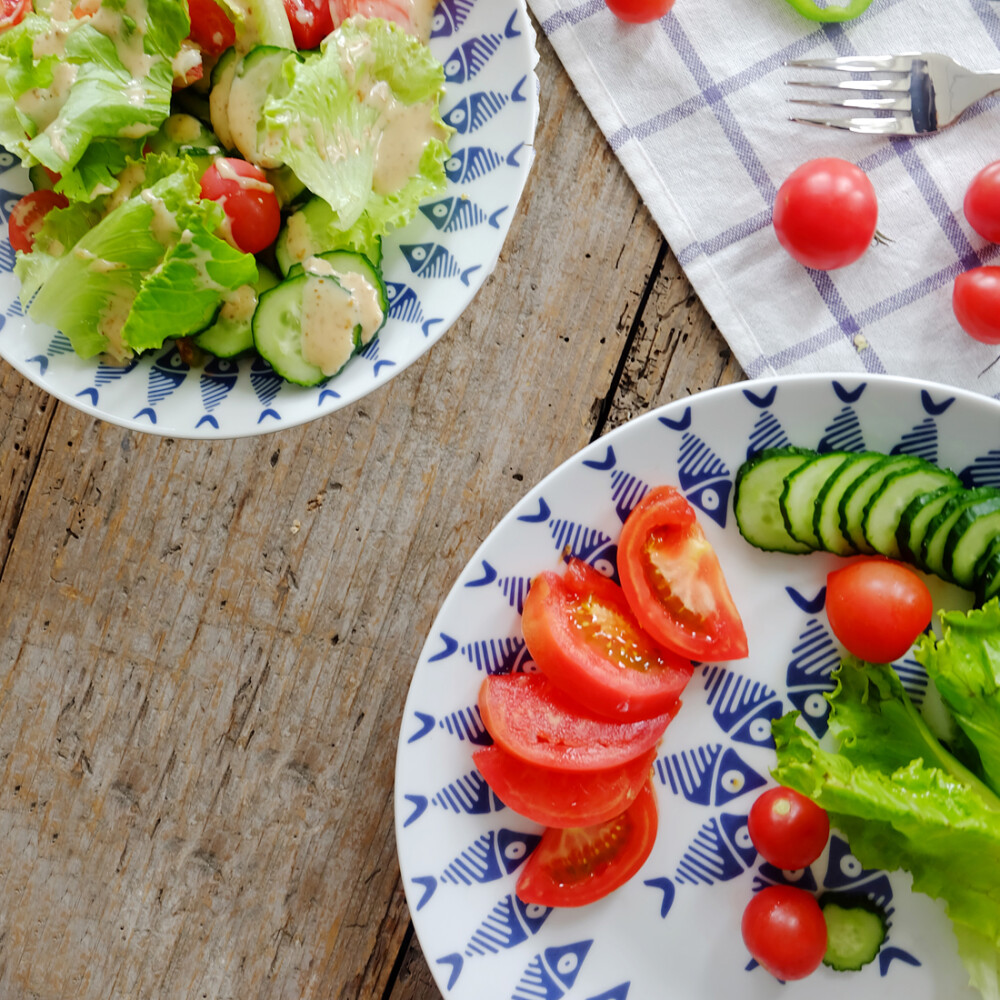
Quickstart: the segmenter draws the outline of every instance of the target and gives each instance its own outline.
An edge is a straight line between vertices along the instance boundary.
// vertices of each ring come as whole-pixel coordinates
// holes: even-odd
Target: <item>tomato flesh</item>
[[[695,661],[736,659],[748,655],[746,633],[715,552],[699,524],[693,508],[678,490],[664,485],[649,491],[628,516],[619,541],[618,568],[624,593],[641,626],[663,646]]]
[[[1000,243],[1000,159],[985,167],[976,174],[966,191],[963,204],[964,213],[971,227],[983,238],[994,243]]]
[[[801,979],[811,974],[821,963],[827,947],[827,930],[822,911],[816,899],[807,891],[793,886],[777,885],[763,888],[753,896],[744,911],[741,923],[742,939],[753,958],[767,971],[780,980],[787,981]]]
[[[795,790],[779,786],[767,790],[757,797],[748,814],[748,832],[754,847],[767,862],[782,870],[793,871],[807,867],[819,858],[829,839],[830,827],[829,817],[825,810],[810,799]]]
[[[544,572],[533,580],[523,607],[522,628],[527,647],[538,667],[554,684],[593,712],[615,718],[642,718],[656,715],[676,704],[693,672],[693,664],[660,645],[640,627],[619,585],[576,558],[569,563],[565,573]]]
[[[201,179],[201,197],[219,202],[226,215],[226,230],[223,234],[232,245],[246,253],[256,253],[271,245],[277,237],[281,223],[280,205],[275,191],[260,168],[240,158],[220,158],[207,169]]]
[[[69,203],[66,197],[50,189],[40,189],[28,193],[18,200],[10,215],[8,226],[8,236],[11,247],[16,251],[28,253],[32,250],[35,237],[47,214],[54,208],[66,208]]]
[[[621,20],[632,23],[646,23],[657,20],[666,14],[673,6],[675,0],[606,0],[607,6],[612,13]]]
[[[217,56],[236,43],[235,26],[220,6],[213,0],[188,0],[189,13],[191,25],[189,36],[207,56]]]
[[[827,578],[826,609],[831,628],[839,642],[854,656],[873,663],[889,663],[902,657],[929,624],[933,613],[933,600],[925,582],[908,567],[884,558],[875,557],[859,560],[830,573]]]
[[[1000,343],[1000,266],[980,266],[957,275],[953,288],[953,309],[960,326],[973,338],[982,342],[992,344]]]
[[[296,46],[301,50],[308,50],[317,48],[323,40],[333,29],[333,19],[329,0],[284,0],[284,6]]]
[[[546,830],[524,867],[516,885],[516,894],[523,902],[555,907],[567,907],[587,905],[600,899],[621,886],[636,874],[649,856],[655,841],[658,823],[656,799],[651,782],[647,780],[632,804],[621,815],[590,826]]]
[[[529,763],[562,771],[593,771],[619,766],[645,753],[657,743],[674,714],[673,708],[649,719],[629,721],[612,720],[592,714],[568,697],[541,673],[494,675],[485,678],[479,692],[479,709],[485,727],[495,742],[510,754]]]
[[[562,828],[588,826],[609,820],[623,812],[637,796],[649,777],[656,754],[655,748],[618,767],[593,771],[557,771],[524,762],[495,745],[477,750],[473,756],[475,765],[499,799],[519,814],[548,827]]]
[[[32,0],[0,0],[0,32],[10,28],[21,22],[32,9]]]

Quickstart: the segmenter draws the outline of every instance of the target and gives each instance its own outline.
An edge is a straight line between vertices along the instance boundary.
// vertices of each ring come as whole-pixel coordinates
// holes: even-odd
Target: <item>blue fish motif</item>
[[[401,249],[413,273],[423,278],[446,278],[453,277],[459,274],[461,270],[459,265],[447,248],[440,244],[430,243],[401,245]]]
[[[463,98],[446,112],[442,114],[443,120],[459,134],[465,135],[476,131],[494,118],[513,100],[523,100],[519,92],[523,82],[521,80],[510,95],[493,91],[477,91]]]
[[[438,720],[438,726],[462,742],[468,742],[476,746],[489,746],[492,742],[483,724],[477,705],[473,705],[450,713]]]
[[[0,216],[4,222],[8,222],[13,211],[18,202],[21,198],[22,194],[5,189],[0,188]]]
[[[513,895],[508,895],[498,902],[489,915],[470,938],[465,950],[465,957],[497,953],[519,946],[537,933],[552,912],[552,908],[532,903],[525,903]]]
[[[391,318],[401,321],[417,324],[423,323],[424,313],[419,299],[415,291],[408,285],[402,283],[386,281],[386,286],[389,309],[388,313]]]
[[[210,422],[217,428],[218,424],[211,414],[233,390],[237,385],[239,374],[239,362],[228,358],[211,358],[205,366],[200,377],[200,384],[202,403],[206,413],[198,422],[199,427],[203,422]]]
[[[149,373],[147,389],[147,401],[149,405],[137,413],[135,417],[146,416],[155,424],[157,420],[155,406],[174,393],[186,379],[190,369],[175,346],[171,346],[154,360]]]
[[[1000,487],[1000,450],[990,450],[987,454],[978,457],[968,466],[963,469],[959,474],[961,480],[966,487],[971,488],[982,486]]]
[[[475,227],[488,219],[487,214],[464,195],[459,197],[449,197],[420,206],[420,210],[438,230],[449,233]]]
[[[430,800],[433,804],[450,812],[468,815],[484,815],[494,812],[499,812],[507,807],[497,798],[476,769],[441,788]]]
[[[682,435],[678,456],[678,483],[687,499],[723,527],[726,523],[729,497],[732,489],[731,473],[720,457],[697,435],[687,432]]]
[[[792,443],[783,426],[775,415],[770,411],[765,411],[759,415],[750,433],[746,454],[747,459],[768,448],[785,447]]]
[[[603,574],[618,582],[617,563],[617,545],[611,537],[598,530],[563,519],[551,519],[548,526],[556,547],[564,559],[575,558],[586,562]]]
[[[908,656],[893,664],[893,667],[912,702],[918,707],[922,705],[929,686],[929,679],[925,669],[920,663]]]
[[[759,868],[753,879],[753,892],[770,885],[779,885],[794,886],[810,892],[816,892],[818,888],[817,880],[810,867],[793,871],[784,871],[766,862]]]
[[[711,884],[731,880],[752,867],[758,855],[749,837],[746,815],[722,813],[703,824],[695,838],[685,851],[678,865],[675,878],[678,883],[699,884]]]
[[[936,464],[938,453],[938,430],[936,421],[929,416],[919,424],[914,426],[910,431],[902,435],[900,441],[890,449],[890,454],[903,454],[921,457],[930,462]]]
[[[463,26],[474,6],[475,0],[440,0],[433,16],[430,38],[434,38],[451,36]]]
[[[16,253],[6,238],[0,245],[0,272],[9,273],[13,272],[16,262]],[[20,309],[20,297],[14,299]]]
[[[463,149],[452,151],[449,158],[444,165],[446,174],[450,182],[457,185],[471,182],[485,175],[504,163],[504,157],[493,150],[480,146],[472,146]]]
[[[611,496],[615,506],[615,512],[623,524],[630,513],[648,491],[649,487],[643,480],[624,470],[614,469],[611,475],[612,492]]]
[[[263,409],[258,419],[258,423],[262,422],[268,416],[279,418],[279,414],[270,406],[283,387],[284,381],[261,357],[255,357],[251,365],[250,374],[250,383]]]
[[[139,363],[138,358],[134,358],[124,364],[120,365],[111,364],[103,361],[99,362],[95,373],[93,386],[84,389],[77,393],[77,397],[86,397],[94,407],[98,405],[100,391],[103,387],[121,379],[133,370]],[[69,340],[63,334],[58,334],[65,340],[65,344],[59,343],[60,353],[67,353],[72,349]]]
[[[627,1000],[631,983],[626,981],[598,995],[588,998],[588,1000]]]
[[[481,576],[466,583],[465,587],[477,588],[495,584],[500,589],[510,606],[520,614],[523,609],[523,602],[531,583],[531,577],[512,576],[500,577],[494,567],[484,560],[482,564],[483,571]]]
[[[16,155],[5,149],[0,148],[0,172],[5,172],[20,165],[20,160]]]
[[[476,76],[489,61],[503,41],[502,36],[495,34],[485,34],[469,39],[453,51],[444,64],[444,72],[446,81],[453,84],[462,84]]]
[[[707,693],[707,704],[711,707],[713,718],[720,727],[732,740],[756,746],[773,746],[771,723],[784,713],[783,703],[775,691],[758,681],[742,675],[730,669],[711,664],[704,672],[704,683]]]
[[[673,794],[682,796],[691,803],[704,806],[724,806],[739,797],[765,785],[767,780],[745,762],[734,748],[725,748],[720,744],[709,744],[659,757],[655,762],[654,771],[661,783],[669,787]]]
[[[516,871],[524,862],[537,845],[541,838],[539,834],[528,834],[504,828],[485,833],[447,865],[439,881],[459,885],[485,884],[502,878]]]
[[[563,946],[556,946],[545,949],[541,954],[536,955],[523,974],[512,995],[511,1000],[558,1000],[572,988],[593,941],[592,939]]]
[[[829,705],[824,695],[833,690],[832,672],[839,665],[842,655],[840,648],[828,628],[818,619],[810,617],[792,650],[792,657],[786,668],[787,697],[802,714],[802,718],[818,738],[825,733],[828,725]]]
[[[535,667],[523,638],[518,635],[495,639],[487,639],[470,642],[461,647],[461,652],[477,670],[488,675],[533,672]]]
[[[45,354],[32,357],[27,360],[38,364],[42,375],[46,372],[50,358],[73,353],[73,347],[68,337],[61,332],[57,332],[49,343]],[[93,389],[94,396],[96,400],[96,389]],[[81,394],[88,394],[87,389]]]
[[[860,422],[856,413],[853,408],[845,407],[840,412],[826,428],[817,446],[817,450],[821,452],[836,451],[865,451],[865,445]]]

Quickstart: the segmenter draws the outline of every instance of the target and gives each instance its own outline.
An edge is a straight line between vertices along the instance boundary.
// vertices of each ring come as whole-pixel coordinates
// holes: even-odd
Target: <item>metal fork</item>
[[[793,121],[879,135],[915,136],[934,133],[954,123],[971,105],[1000,89],[1000,73],[972,72],[945,55],[935,53],[909,53],[868,57],[856,56],[789,60],[785,65],[799,68],[832,70],[842,73],[880,75],[840,80],[789,80],[792,86],[862,92],[867,96],[842,98],[790,98],[792,103],[883,112],[870,117],[826,118],[793,117]]]

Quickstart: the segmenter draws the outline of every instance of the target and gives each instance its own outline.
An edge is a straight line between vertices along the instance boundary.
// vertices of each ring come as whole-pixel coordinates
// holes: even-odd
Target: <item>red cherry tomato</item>
[[[66,197],[50,189],[41,189],[29,193],[18,200],[10,214],[8,228],[9,243],[14,250],[27,253],[32,251],[35,236],[49,211],[55,208],[66,208],[69,203]]]
[[[284,7],[291,27],[293,38],[298,49],[303,50],[315,49],[333,29],[333,19],[329,0],[284,0]]]
[[[191,27],[189,36],[207,56],[217,56],[234,44],[236,39],[235,26],[220,6],[213,0],[188,0]]]
[[[874,557],[857,561],[830,573],[827,578],[826,611],[833,632],[849,653],[869,662],[887,663],[902,657],[930,622],[933,611],[933,601],[927,586],[916,573],[904,565],[882,558]]]
[[[0,0],[0,32],[12,27],[21,22],[32,9],[32,0]]]
[[[805,796],[792,789],[778,786],[767,790],[758,796],[751,807],[748,818],[748,832],[754,847],[767,862],[782,870],[793,871],[807,867],[819,858],[829,838],[830,828],[829,816],[824,809]]]
[[[816,899],[808,891],[792,886],[777,885],[764,888],[753,896],[745,909],[741,924],[743,940],[752,957],[765,969],[777,978],[785,981],[801,979],[812,973],[821,963],[827,947],[827,928],[821,909]]]
[[[964,212],[969,223],[978,234],[990,242],[1000,243],[1000,159],[985,167],[975,175],[966,192],[964,200]]]
[[[830,270],[846,266],[861,257],[870,245],[876,232],[878,212],[876,192],[867,175],[853,163],[837,158],[819,158],[804,163],[790,174],[778,190],[773,211],[773,224],[778,241],[795,260],[807,267],[820,270]]]
[[[736,659],[747,655],[746,634],[715,553],[687,500],[673,487],[665,486],[652,489],[629,514],[619,539],[618,568],[624,594],[641,625],[662,645],[696,661]]]
[[[246,253],[257,253],[270,245],[277,237],[281,222],[280,205],[274,189],[260,168],[239,158],[219,158],[207,169],[201,179],[201,197],[219,202],[226,213],[229,242]]]
[[[572,559],[564,575],[546,571],[533,580],[523,607],[522,629],[529,652],[541,671],[557,686],[582,705],[598,714],[621,719],[650,717],[674,706],[693,672],[693,664],[656,643],[639,625],[620,587],[587,564]]]
[[[597,824],[581,828],[547,829],[526,863],[516,886],[516,895],[524,902],[553,907],[581,906],[597,901],[622,885],[638,872],[648,857],[655,841],[658,823],[656,800],[651,782],[647,780],[634,801],[621,815]]]
[[[521,815],[546,826],[559,828],[589,826],[611,819],[626,810],[648,779],[656,754],[655,748],[618,767],[589,772],[555,771],[524,762],[495,745],[477,750],[473,755],[474,763],[490,787],[503,803]]]
[[[624,21],[632,23],[645,23],[657,20],[668,12],[676,0],[606,0],[607,6],[615,16]]]
[[[991,344],[1000,343],[1000,266],[980,266],[959,274],[954,283],[952,301],[954,314],[963,330],[976,340]]]
[[[593,715],[571,700],[540,673],[506,675],[491,675],[485,679],[480,689],[478,704],[484,725],[494,741],[509,753],[529,763],[558,770],[599,770],[621,765],[645,753],[656,744],[674,714],[670,711],[646,720],[619,722]]]

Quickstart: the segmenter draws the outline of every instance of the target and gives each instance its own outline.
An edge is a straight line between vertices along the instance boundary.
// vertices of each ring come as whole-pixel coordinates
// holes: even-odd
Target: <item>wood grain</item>
[[[398,727],[412,669],[452,581],[505,512],[551,469],[602,432],[650,406],[741,375],[548,45],[540,35],[541,116],[532,175],[496,270],[461,319],[428,355],[365,400],[315,423],[263,437],[220,442],[177,441],[122,430],[58,403],[5,367],[0,382],[0,624],[0,998],[44,1000],[118,998],[433,998],[439,996],[412,930],[394,854],[392,791]]]

